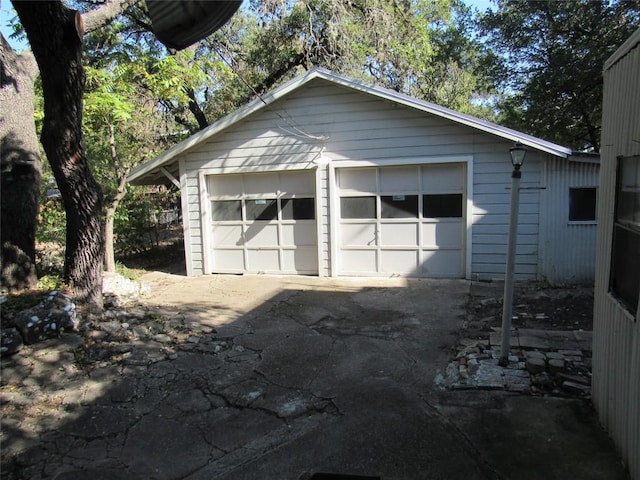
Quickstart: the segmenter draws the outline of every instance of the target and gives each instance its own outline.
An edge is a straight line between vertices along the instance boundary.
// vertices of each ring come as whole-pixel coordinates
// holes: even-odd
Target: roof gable
[[[269,106],[315,79],[322,79],[333,84],[338,85],[423,112],[512,141],[521,143],[531,148],[564,158],[570,157],[572,151],[568,148],[471,116],[390,90],[372,85],[333,73],[325,69],[315,68],[289,81],[223,118],[171,148],[157,157],[139,166],[129,175],[128,180],[133,183],[144,183],[143,178],[152,172],[165,167],[177,161],[179,155],[205,142],[210,138]]]

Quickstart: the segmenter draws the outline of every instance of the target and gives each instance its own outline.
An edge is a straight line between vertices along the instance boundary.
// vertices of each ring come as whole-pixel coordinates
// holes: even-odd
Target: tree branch
[[[189,85],[184,85],[184,90],[189,99],[188,106],[189,109],[194,116],[198,124],[199,131],[205,129],[209,124],[206,115],[198,103],[195,96],[195,91]]]
[[[84,25],[84,30],[86,34],[103,26],[111,20],[122,13],[131,6],[139,2],[141,0],[106,0],[102,6],[82,14],[82,18]]]

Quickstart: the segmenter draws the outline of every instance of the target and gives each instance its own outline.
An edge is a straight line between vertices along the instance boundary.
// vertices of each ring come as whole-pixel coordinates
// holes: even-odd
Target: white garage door
[[[318,274],[318,261],[314,172],[297,171],[256,174],[212,175],[208,177],[208,190],[211,209],[212,229],[212,271],[218,273],[257,273]]]
[[[338,173],[340,204],[340,250],[339,266],[341,275],[395,275],[425,277],[447,277],[458,278],[464,276],[466,217],[466,169],[463,163],[445,163],[419,166],[340,169]]]

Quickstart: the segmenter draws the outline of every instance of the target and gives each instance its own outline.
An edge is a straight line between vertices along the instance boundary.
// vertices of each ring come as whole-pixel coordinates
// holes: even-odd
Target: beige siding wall
[[[640,30],[632,37],[633,43],[626,43],[624,50],[619,50],[605,70],[605,82],[601,157],[602,161],[600,179],[599,217],[594,315],[593,376],[593,400],[599,412],[602,423],[612,436],[630,470],[632,479],[640,479],[640,320],[632,318],[608,292],[609,280],[616,178],[616,156],[640,155],[640,96],[637,91],[640,80]]]

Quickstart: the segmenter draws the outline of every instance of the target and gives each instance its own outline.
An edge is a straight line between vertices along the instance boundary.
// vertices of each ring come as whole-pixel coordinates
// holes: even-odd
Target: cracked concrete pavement
[[[102,322],[84,336],[69,333],[32,351],[32,356],[18,355],[2,362],[2,479],[261,479],[308,479],[316,472],[377,476],[383,479],[628,479],[611,441],[599,425],[591,406],[586,401],[526,396],[503,392],[439,390],[433,380],[446,366],[463,316],[470,283],[460,280],[358,279],[218,275],[190,278],[153,272],[142,279],[152,293],[112,322]],[[96,356],[78,362],[89,341]]]

